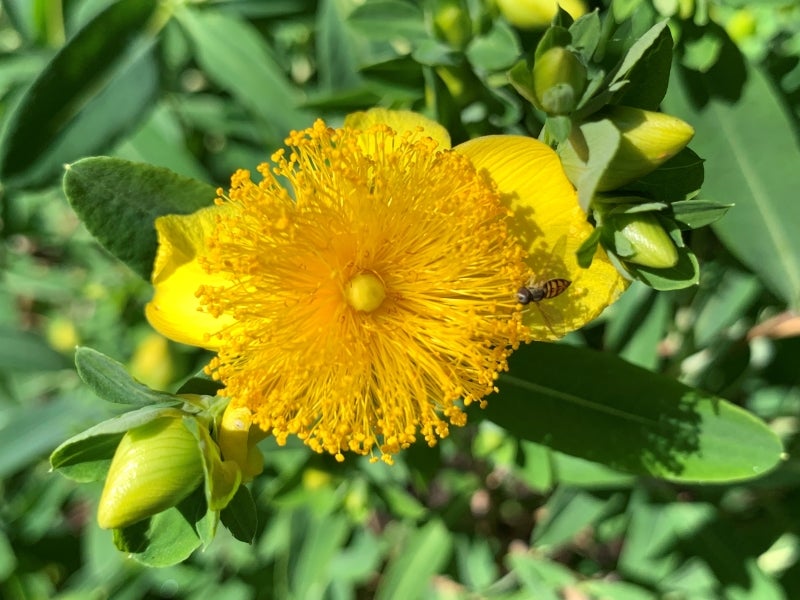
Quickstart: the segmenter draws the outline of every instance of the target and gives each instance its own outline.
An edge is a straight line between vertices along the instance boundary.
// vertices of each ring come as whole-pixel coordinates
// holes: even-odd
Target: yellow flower
[[[575,291],[560,297],[559,319],[575,329],[598,314],[623,287],[604,255],[585,274],[578,272],[573,250],[591,231],[553,151],[531,138],[497,136],[451,149],[446,130],[414,113],[376,110],[350,116],[342,129],[330,129],[322,122],[288,137],[289,152],[280,150],[259,169],[262,179],[255,184],[246,170],[235,173],[229,193],[221,193],[216,205],[187,216],[172,215],[158,218],[159,249],[153,274],[154,296],[146,316],[157,330],[178,341],[217,350],[207,370],[222,382],[233,407],[247,407],[253,423],[282,443],[295,434],[315,451],[332,453],[341,461],[346,451],[385,459],[422,437],[431,445],[448,434],[448,426],[465,424],[464,407],[494,392],[498,373],[507,369],[507,357],[523,341],[556,337],[552,321],[517,303],[516,292],[553,246],[544,232],[552,225],[556,243],[574,255],[548,262],[541,275],[571,278]],[[541,201],[544,220],[537,224],[528,218],[541,210],[530,202]],[[596,290],[584,286],[594,276],[603,279]],[[562,304],[571,296],[575,305]]]

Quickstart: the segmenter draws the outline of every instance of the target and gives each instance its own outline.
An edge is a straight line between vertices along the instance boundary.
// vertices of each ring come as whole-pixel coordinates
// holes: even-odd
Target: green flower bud
[[[619,146],[613,158],[598,183],[597,191],[607,191],[616,189],[651,172],[683,149],[694,135],[694,129],[682,120],[667,114],[622,106],[608,107],[600,114],[601,118],[608,118],[621,134]],[[566,172],[576,185],[586,167],[587,149],[578,142],[579,151],[573,144],[574,140],[570,139],[559,147],[559,153]]]
[[[587,12],[587,5],[583,0],[497,0],[497,5],[501,13],[511,24],[522,29],[543,29],[547,27],[555,16],[559,6],[576,19]]]
[[[562,47],[553,47],[548,50],[537,59],[533,68],[534,91],[542,109],[547,113],[553,115],[562,115],[567,114],[574,110],[586,86],[586,69],[575,54]]]
[[[472,22],[467,8],[463,0],[435,0],[433,14],[433,26],[437,37],[449,43],[453,48],[464,49],[472,38]]]
[[[678,262],[678,254],[676,246],[665,231],[655,215],[651,213],[631,213],[611,216],[610,223],[618,234],[622,235],[630,244],[634,254],[622,257],[625,261],[652,268],[671,268]]]
[[[98,524],[105,529],[123,528],[175,505],[191,493],[203,479],[203,463],[197,440],[185,427],[180,417],[163,417],[128,431],[123,437],[112,460],[98,508]]]

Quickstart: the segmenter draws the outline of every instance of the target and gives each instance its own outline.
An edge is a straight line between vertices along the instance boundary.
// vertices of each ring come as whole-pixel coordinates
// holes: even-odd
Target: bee
[[[524,286],[520,287],[517,293],[517,299],[520,304],[526,305],[532,302],[538,303],[543,300],[554,298],[560,295],[571,285],[572,281],[561,278],[554,278],[541,282],[535,282],[531,280]]]

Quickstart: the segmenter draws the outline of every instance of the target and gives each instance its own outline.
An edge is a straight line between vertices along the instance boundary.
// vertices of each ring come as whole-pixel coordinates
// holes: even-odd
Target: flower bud
[[[665,231],[655,215],[651,213],[630,213],[612,216],[609,223],[631,244],[633,255],[622,257],[625,261],[653,268],[671,268],[678,262],[678,255],[676,246]]]
[[[651,172],[683,149],[694,135],[694,129],[688,124],[680,119],[663,113],[622,106],[608,107],[601,115],[610,120],[621,134],[619,146],[613,158],[598,183],[596,191],[609,191],[620,187]],[[559,147],[559,154],[565,169],[571,180],[576,184],[586,167],[586,149],[576,150],[571,139]]]
[[[441,39],[449,43],[453,48],[464,49],[472,38],[472,22],[467,8],[463,0],[435,0],[434,5],[433,24],[436,35]]]
[[[257,442],[265,435],[257,426],[253,426],[251,411],[245,407],[233,407],[229,404],[226,408],[221,421],[218,436],[218,443],[224,460],[234,461],[239,467],[244,481],[250,481],[263,470],[263,456],[256,446]]]
[[[562,47],[552,47],[537,58],[533,69],[534,91],[542,109],[547,113],[553,115],[562,115],[570,113],[575,108],[586,85],[586,69],[575,54]]]
[[[122,528],[174,506],[191,493],[203,479],[203,463],[197,440],[184,425],[181,417],[169,417],[159,418],[126,432],[117,448],[108,473],[98,508],[98,524],[106,529]]]
[[[587,9],[584,0],[497,0],[497,6],[505,18],[513,25],[522,29],[542,29],[547,27],[555,16],[559,5],[575,19],[586,13]]]

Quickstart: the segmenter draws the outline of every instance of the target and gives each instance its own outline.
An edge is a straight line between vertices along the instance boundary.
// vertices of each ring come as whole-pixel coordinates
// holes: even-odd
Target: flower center
[[[386,295],[386,291],[382,282],[374,273],[364,272],[356,275],[349,280],[345,286],[344,294],[349,305],[357,311],[366,312],[371,312],[377,309],[382,303]]]

